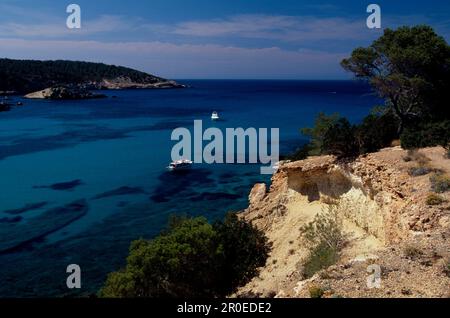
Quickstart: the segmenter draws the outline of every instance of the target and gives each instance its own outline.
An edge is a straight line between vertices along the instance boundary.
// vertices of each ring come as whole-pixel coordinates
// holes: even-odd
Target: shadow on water
[[[150,125],[144,125],[121,128],[113,128],[96,125],[87,125],[83,124],[76,129],[69,129],[59,134],[35,137],[31,137],[28,135],[21,135],[8,137],[6,144],[0,145],[0,160],[12,156],[28,154],[49,150],[72,147],[84,143],[105,140],[110,140],[130,138],[132,133],[139,132],[161,131],[172,130],[179,127],[190,127],[193,123],[190,121],[165,121]]]
[[[186,193],[193,189],[199,189],[213,187],[217,182],[212,178],[213,172],[207,169],[195,168],[191,169],[178,171],[166,171],[158,177],[158,184],[156,188],[153,192],[150,197],[155,203],[168,202],[176,198],[177,200],[187,198]]]

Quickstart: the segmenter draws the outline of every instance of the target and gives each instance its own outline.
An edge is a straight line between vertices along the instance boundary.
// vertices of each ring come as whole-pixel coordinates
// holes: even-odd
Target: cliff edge
[[[440,194],[437,203],[429,199],[433,197],[431,180],[433,175],[446,176],[450,171],[450,160],[445,155],[445,150],[439,147],[422,149],[412,154],[398,147],[393,147],[360,157],[353,161],[340,161],[331,156],[313,157],[302,161],[282,163],[267,191],[265,184],[254,185],[249,197],[250,205],[241,216],[264,231],[272,245],[272,251],[265,267],[261,269],[259,276],[238,291],[234,296],[283,297],[310,297],[311,288],[320,289],[325,297],[450,297],[450,192]],[[348,240],[340,253],[338,263],[319,271],[312,277],[306,278],[303,271],[303,265],[310,251],[300,233],[300,228],[313,220],[316,216],[331,205],[335,206],[342,220],[342,226]],[[367,283],[371,273],[371,264],[380,269],[381,285],[375,288]],[[419,168],[424,170],[420,173],[415,173]]]

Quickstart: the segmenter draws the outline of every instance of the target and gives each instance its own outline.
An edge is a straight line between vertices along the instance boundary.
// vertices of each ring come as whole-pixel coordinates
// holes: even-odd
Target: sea
[[[180,89],[102,91],[108,98],[76,101],[24,100],[18,97],[10,97],[11,102],[21,101],[25,104],[0,113],[0,297],[87,297],[95,294],[105,281],[108,273],[123,268],[131,241],[141,238],[150,239],[165,229],[170,215],[203,216],[212,221],[221,219],[226,213],[240,211],[247,207],[249,192],[254,184],[262,182],[270,184],[270,175],[261,175],[259,164],[194,164],[191,169],[176,174],[166,169],[171,160],[171,151],[176,142],[171,139],[172,130],[182,127],[192,130],[195,120],[202,120],[204,128],[215,127],[225,132],[225,128],[279,128],[279,143],[281,155],[289,154],[308,141],[301,133],[300,128],[313,125],[318,112],[338,113],[357,124],[380,101],[365,83],[353,81],[213,80],[177,80],[188,87]],[[78,264],[81,269],[82,289],[67,289],[68,264]],[[218,111],[221,121],[211,121],[211,111]]]

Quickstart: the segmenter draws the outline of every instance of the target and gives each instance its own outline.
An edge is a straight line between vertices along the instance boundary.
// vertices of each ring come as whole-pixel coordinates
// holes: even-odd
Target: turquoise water
[[[178,90],[149,90],[107,91],[108,99],[81,101],[24,101],[25,105],[0,114],[0,297],[17,296],[30,297],[43,296],[86,295],[96,292],[108,273],[123,265],[130,241],[140,237],[151,238],[163,228],[170,214],[204,215],[212,220],[220,218],[228,211],[237,211],[247,207],[247,195],[255,182],[269,182],[270,177],[259,174],[259,165],[195,165],[192,170],[182,174],[169,173],[166,169],[174,143],[170,139],[171,131],[178,126],[191,128],[195,119],[203,119],[205,127],[280,128],[281,153],[290,152],[305,142],[298,129],[312,124],[315,116],[319,111],[338,112],[356,122],[379,102],[364,85],[353,82],[335,81],[180,81],[192,87]],[[82,290],[74,292],[65,288],[66,266],[72,263],[80,264],[82,271]],[[217,110],[224,121],[210,122],[211,110]],[[69,211],[67,205],[75,201],[81,202],[79,210]]]

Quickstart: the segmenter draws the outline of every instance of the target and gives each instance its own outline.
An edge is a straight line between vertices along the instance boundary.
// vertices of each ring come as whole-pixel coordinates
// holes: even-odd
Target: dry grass
[[[314,285],[309,287],[309,293],[311,298],[322,298],[325,292],[326,291],[322,288]]]
[[[412,260],[416,259],[422,255],[423,254],[421,250],[416,246],[412,245],[408,245],[404,247],[403,252],[405,257]]]
[[[450,190],[450,177],[447,175],[439,173],[435,173],[430,177],[431,187],[432,190],[437,193],[442,193],[446,192]]]
[[[426,166],[431,160],[425,155],[418,150],[416,149],[412,150],[408,150],[407,155],[402,159],[406,162],[415,162],[419,164],[419,166]]]
[[[441,204],[445,202],[446,202],[446,200],[440,196],[436,194],[432,193],[433,194],[429,194],[426,200],[426,204],[432,206],[440,205]]]

